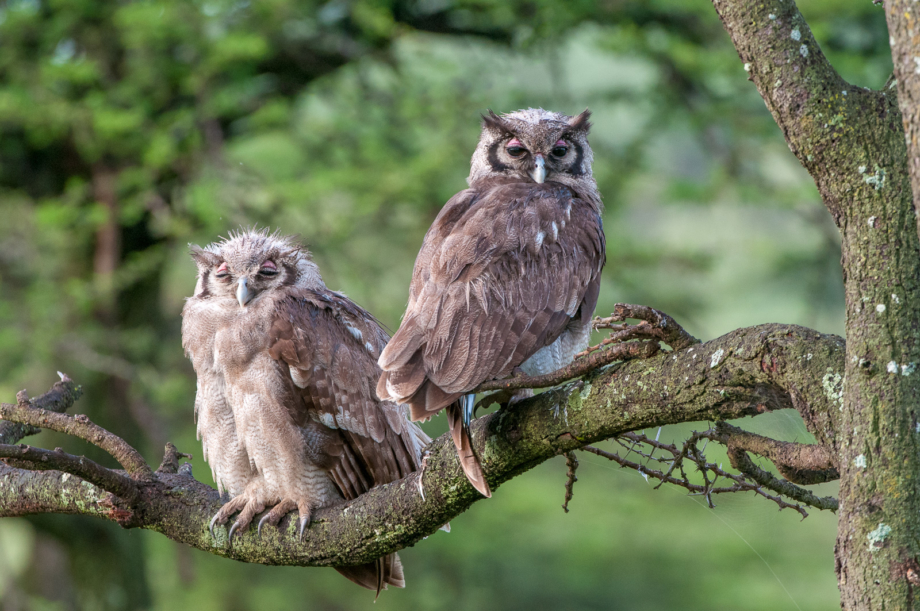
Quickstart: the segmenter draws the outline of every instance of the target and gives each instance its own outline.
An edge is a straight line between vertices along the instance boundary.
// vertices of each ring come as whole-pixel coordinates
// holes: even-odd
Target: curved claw
[[[214,531],[214,527],[220,515],[220,512],[219,512],[213,516],[209,524],[209,531],[212,538],[216,538]]]
[[[309,524],[311,520],[309,515],[299,518],[299,537],[302,542],[303,536],[304,531]]]
[[[257,527],[257,533],[260,538],[261,536],[261,530],[264,524],[269,521],[269,519],[271,516],[271,512],[269,512],[259,520]]]
[[[240,521],[235,521],[231,527],[229,533],[228,537],[229,541],[228,540],[228,545],[232,545],[232,541],[235,533],[240,529]]]

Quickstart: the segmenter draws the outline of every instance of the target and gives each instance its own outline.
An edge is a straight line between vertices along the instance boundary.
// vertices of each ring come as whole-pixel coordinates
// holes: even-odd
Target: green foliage
[[[300,234],[313,251],[329,285],[347,293],[396,328],[419,242],[442,204],[463,186],[482,111],[542,106],[573,113],[592,107],[596,178],[605,197],[608,260],[599,313],[618,301],[641,302],[667,311],[707,338],[750,323],[783,321],[839,333],[843,326],[838,244],[808,176],[794,163],[709,4],[669,0],[624,3],[462,0],[443,2],[192,1],[10,0],[0,4],[0,354],[2,400],[10,400],[23,385],[36,394],[64,370],[88,390],[78,408],[130,440],[156,465],[166,439],[198,455],[192,418],[193,374],[180,349],[179,312],[195,281],[186,243],[206,243],[240,225],[257,223]],[[713,519],[664,491],[651,494],[600,466],[578,486],[573,514],[561,514],[562,474],[557,464],[520,478],[455,522],[453,534],[439,534],[404,554],[410,590],[385,594],[377,605],[430,608],[672,608],[781,608],[789,599],[763,565],[731,534],[712,535]],[[86,608],[247,608],[292,607],[311,599],[315,608],[345,608],[371,601],[332,572],[244,566],[176,548],[161,538],[99,527],[101,545],[92,562],[119,565],[95,580],[74,571],[90,544],[74,534],[96,523],[58,517],[10,527],[17,575],[37,574],[44,553],[61,561],[60,579],[72,585],[62,599]],[[811,0],[801,7],[828,57],[853,84],[881,87],[890,71],[883,11],[869,3],[847,5]],[[832,520],[824,517],[797,524],[784,515],[783,536],[755,535],[755,546],[783,576],[802,608],[830,607],[836,596],[831,571]],[[3,600],[55,598],[24,577],[1,583]],[[106,459],[74,441],[44,433],[35,441]],[[789,558],[788,547],[814,536],[801,558]],[[697,545],[704,560],[696,573],[687,571]],[[195,475],[207,481],[207,466],[195,459]],[[757,596],[746,596],[728,581],[742,583]],[[104,248],[106,234],[115,236],[115,248]],[[755,502],[738,512],[759,513]],[[18,543],[30,531],[32,547]]]

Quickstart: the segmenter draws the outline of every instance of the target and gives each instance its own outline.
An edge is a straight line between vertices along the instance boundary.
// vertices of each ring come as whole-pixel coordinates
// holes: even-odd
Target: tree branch
[[[85,457],[67,454],[59,448],[53,451],[23,445],[12,445],[0,444],[0,458],[5,458],[8,465],[31,470],[56,470],[75,475],[100,488],[119,496],[128,503],[133,503],[137,496],[138,489],[135,481],[119,472],[107,468]]]
[[[92,422],[84,415],[71,416],[64,414],[38,409],[27,403],[16,405],[1,403],[0,408],[0,419],[31,426],[53,430],[71,435],[89,442],[104,450],[116,459],[134,479],[149,479],[152,475],[152,471],[139,453],[124,440]]]
[[[740,449],[729,449],[728,456],[733,467],[748,476],[759,484],[786,496],[817,508],[835,511],[840,507],[837,499],[832,497],[818,497],[809,491],[790,482],[781,480],[755,465],[750,459],[745,451]]]
[[[813,444],[804,444],[780,441],[745,431],[724,422],[716,423],[715,434],[709,438],[719,441],[731,451],[739,450],[753,453],[768,459],[775,465],[782,476],[791,482],[804,485],[811,485],[839,479],[839,472],[836,463],[836,459],[824,446]]]
[[[821,384],[822,373],[843,369],[843,340],[795,326],[765,325],[736,331],[707,343],[676,352],[663,353],[646,360],[621,363],[475,420],[472,427],[476,447],[492,488],[553,457],[632,430],[680,422],[731,419],[796,406],[819,439],[829,440],[838,409]],[[260,539],[253,530],[237,536],[229,548],[226,529],[218,529],[216,540],[208,533],[208,521],[221,505],[217,491],[193,479],[185,468],[174,474],[162,470],[138,487],[138,498],[133,505],[93,485],[54,471],[35,473],[0,465],[0,517],[45,512],[93,514],[128,527],[143,527],[209,552],[247,562],[312,566],[337,566],[363,563],[418,542],[467,509],[474,502],[482,500],[463,475],[450,436],[445,434],[430,445],[425,471],[374,489],[351,502],[318,510],[302,542],[296,537],[296,525],[286,518],[277,529],[264,529]],[[420,477],[425,491],[424,500],[417,490]]]
[[[882,142],[894,121],[900,133],[900,115],[895,97],[847,83],[829,63],[814,38],[808,25],[792,1],[775,0],[753,3],[734,0],[713,0],[713,5],[728,32],[744,66],[784,135],[791,150],[815,180],[824,202],[840,228],[844,215],[852,215],[852,206],[857,196],[868,196],[891,184],[893,165],[903,165],[903,160],[893,158]]]

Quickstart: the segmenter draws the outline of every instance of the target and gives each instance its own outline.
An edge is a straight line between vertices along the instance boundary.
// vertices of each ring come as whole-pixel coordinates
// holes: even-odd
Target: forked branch
[[[67,434],[84,440],[104,450],[117,460],[134,479],[149,480],[152,476],[152,471],[138,451],[118,436],[93,423],[84,415],[71,416],[42,409],[34,406],[27,401],[21,401],[16,405],[0,403],[0,419],[32,427],[48,429]]]

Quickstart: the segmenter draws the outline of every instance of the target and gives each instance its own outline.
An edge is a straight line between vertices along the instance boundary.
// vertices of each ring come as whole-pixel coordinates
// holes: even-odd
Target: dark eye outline
[[[551,151],[552,155],[558,158],[562,158],[566,155],[568,151],[568,147],[562,146],[555,146]]]
[[[526,148],[522,147],[512,146],[514,147],[507,147],[506,151],[511,157],[516,158],[520,158],[524,156],[528,152]]]
[[[260,268],[258,274],[264,276],[269,277],[274,276],[278,274],[278,270],[270,268]]]
[[[229,271],[224,267],[225,263],[221,266],[223,269],[219,268],[215,274],[215,278],[222,280],[229,279],[230,275]]]

